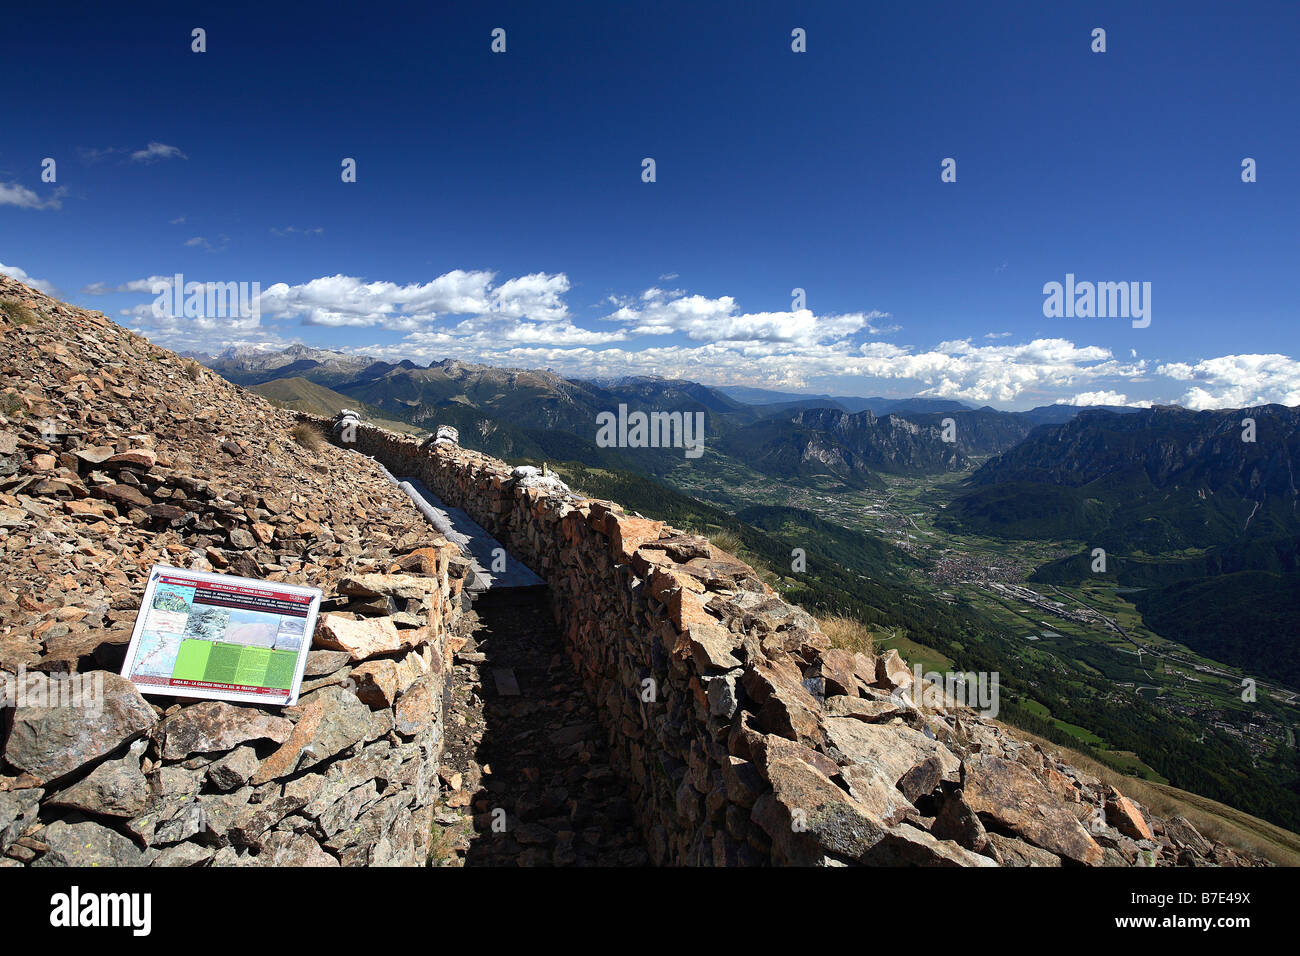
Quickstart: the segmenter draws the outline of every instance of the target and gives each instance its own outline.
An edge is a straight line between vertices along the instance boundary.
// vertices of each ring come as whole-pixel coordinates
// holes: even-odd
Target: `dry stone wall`
[[[100,314],[78,310],[0,276],[0,297],[23,303],[22,323],[0,311],[0,732],[0,866],[422,865],[427,855],[442,738],[442,717],[465,562],[370,461],[344,463],[330,445],[292,438],[295,417],[126,331]],[[325,592],[323,611],[298,705],[277,709],[149,695],[119,676],[149,570],[155,563],[316,586]]]
[[[553,608],[572,660],[602,717],[617,765],[628,778],[650,856],[659,865],[1159,865],[1245,862],[1231,850],[1203,839],[1184,819],[1166,823],[1093,777],[1061,763],[962,706],[915,706],[912,674],[894,652],[876,657],[834,648],[810,615],[778,598],[748,566],[702,539],[604,501],[581,498],[555,480],[460,447],[451,435],[428,443],[363,424],[349,448],[379,460],[396,475],[417,477],[449,505],[463,509],[548,582]]]

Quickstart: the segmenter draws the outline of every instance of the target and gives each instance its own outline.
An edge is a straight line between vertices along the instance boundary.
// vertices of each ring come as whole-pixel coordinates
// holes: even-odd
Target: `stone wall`
[[[531,475],[449,441],[427,443],[362,425],[349,448],[382,461],[395,475],[417,477],[449,505],[463,509],[545,580],[570,656],[602,718],[618,765],[629,781],[651,858],[658,864],[717,865],[802,864],[1030,865],[1171,863],[1232,852],[1195,837],[1193,852],[1170,827],[1098,780],[1063,764],[948,699],[915,695],[912,674],[893,651],[880,657],[833,648],[810,615],[778,598],[748,566],[699,537],[625,511],[616,504],[573,495],[555,479]]]
[[[0,778],[0,848],[6,864],[123,866],[256,865],[422,865],[427,857],[443,732],[443,706],[451,668],[459,579],[449,574],[460,550],[443,542],[376,571],[343,575],[327,598],[296,706],[274,710],[215,701],[142,697],[130,682],[109,671],[27,673],[4,738],[4,763],[18,775]],[[102,683],[100,711],[58,703],[60,686],[70,678]]]
[[[458,549],[436,534],[373,463],[343,462],[333,447],[299,434],[293,416],[123,329],[99,314],[74,309],[0,276],[0,293],[23,300],[33,321],[16,327],[0,323],[0,546],[0,862],[0,866],[370,865],[423,864],[427,855],[461,578],[466,567]],[[297,706],[278,708],[149,695],[119,676],[150,568],[157,564],[317,586],[324,591],[323,611]]]

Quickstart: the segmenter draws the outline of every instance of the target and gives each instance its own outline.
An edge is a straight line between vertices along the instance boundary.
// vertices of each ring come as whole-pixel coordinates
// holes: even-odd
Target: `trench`
[[[460,510],[443,503],[416,479],[394,478],[432,525],[457,544],[471,561],[467,604],[457,625],[457,636],[466,641],[456,654],[446,700],[439,796],[435,804],[429,863],[441,866],[588,866],[619,867],[647,865],[649,858],[625,780],[612,764],[608,735],[563,645],[547,585]]]
[[[441,775],[448,786],[435,813],[435,840],[442,865],[487,866],[638,866],[649,860],[623,779],[612,766],[606,734],[562,646],[545,587],[491,590],[481,593],[463,619],[468,642],[456,656],[450,708],[446,714]]]

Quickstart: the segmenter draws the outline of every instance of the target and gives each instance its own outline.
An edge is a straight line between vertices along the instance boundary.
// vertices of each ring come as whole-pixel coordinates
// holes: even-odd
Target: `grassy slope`
[[[262,396],[280,407],[322,416],[332,416],[345,407],[361,412],[368,421],[390,430],[410,434],[422,434],[422,430],[408,423],[384,418],[382,412],[352,398],[300,377],[293,377],[273,380],[259,385],[251,386],[249,390]]]
[[[1297,629],[1300,618],[1300,574],[1281,575],[1260,571],[1244,571],[1220,576],[1178,583],[1137,593],[1133,599],[1146,625],[1157,633],[1209,657],[1275,679],[1293,687],[1300,686],[1300,656],[1296,653]]]

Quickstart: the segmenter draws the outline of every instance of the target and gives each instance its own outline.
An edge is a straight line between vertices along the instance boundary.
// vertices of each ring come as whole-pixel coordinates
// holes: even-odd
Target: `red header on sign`
[[[313,596],[289,592],[227,584],[211,581],[203,581],[168,575],[159,575],[159,582],[185,587],[192,587],[243,595],[272,598],[277,600],[307,605],[311,603]]]

